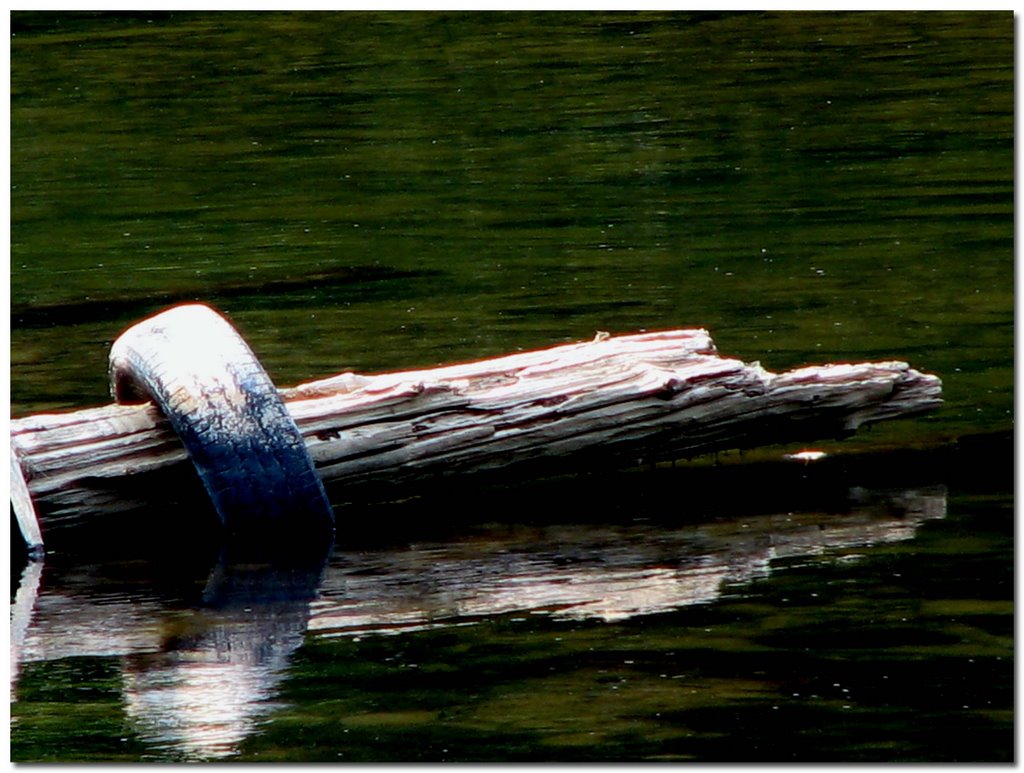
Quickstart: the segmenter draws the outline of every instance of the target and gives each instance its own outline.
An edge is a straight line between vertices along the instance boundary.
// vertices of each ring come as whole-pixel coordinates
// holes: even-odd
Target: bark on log
[[[931,410],[941,405],[941,381],[899,362],[823,365],[774,374],[753,363],[720,357],[705,330],[676,330],[612,337],[600,333],[596,340],[433,369],[364,376],[347,373],[280,391],[336,506],[374,485],[396,492],[439,477],[510,471],[524,476],[683,458],[726,449],[847,436],[863,425]],[[109,406],[61,414],[36,415],[11,421],[12,443],[45,533],[92,515],[143,508],[150,499],[164,497],[155,484],[195,475],[183,448],[167,422],[152,405]]]

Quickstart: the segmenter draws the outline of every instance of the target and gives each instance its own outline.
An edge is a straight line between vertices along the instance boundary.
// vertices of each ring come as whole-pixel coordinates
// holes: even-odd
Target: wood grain
[[[367,484],[393,491],[396,496],[419,483],[488,472],[515,475],[545,475],[603,466],[623,466],[683,458],[726,449],[843,437],[867,424],[931,411],[941,404],[941,381],[902,362],[821,365],[774,374],[757,364],[719,356],[705,330],[673,330],[618,336],[442,367],[369,376],[347,373],[280,391],[336,507]],[[151,404],[136,406],[108,406],[61,414],[35,415],[11,421],[12,441],[44,531],[96,514],[146,507],[147,498],[164,496],[146,482],[194,474],[184,449],[167,422]]]

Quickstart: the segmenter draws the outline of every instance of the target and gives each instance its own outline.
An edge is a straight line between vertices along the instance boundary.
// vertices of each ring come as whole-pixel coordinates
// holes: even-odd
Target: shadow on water
[[[296,305],[309,305],[309,300],[301,293],[315,290],[319,303],[327,302],[326,296],[339,290],[355,288],[364,300],[377,298],[380,294],[373,291],[373,286],[384,282],[402,282],[438,276],[440,272],[399,270],[372,266],[353,266],[309,271],[300,276],[256,277],[219,285],[214,291],[198,286],[173,292],[150,292],[138,295],[124,293],[104,298],[89,298],[58,302],[15,305],[11,307],[11,323],[13,327],[26,328],[60,326],[143,317],[157,309],[174,304],[200,301],[213,304],[241,300],[249,309],[266,303],[276,309],[284,309]]]

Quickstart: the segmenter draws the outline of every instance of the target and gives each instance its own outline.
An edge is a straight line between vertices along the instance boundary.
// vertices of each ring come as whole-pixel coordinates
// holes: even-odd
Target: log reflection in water
[[[10,698],[13,703],[16,699],[16,687],[19,674],[19,667],[29,627],[32,623],[33,615],[42,577],[43,563],[33,560],[28,562],[21,575],[20,581],[12,603],[11,613],[10,672]]]
[[[405,550],[373,553],[335,552],[319,598],[313,605],[309,629],[327,635],[395,631],[449,623],[463,619],[516,612],[544,613],[560,619],[616,621],[715,600],[727,584],[747,582],[768,573],[772,560],[818,554],[826,550],[910,539],[921,521],[945,516],[945,489],[894,492],[851,491],[851,510],[843,514],[797,514],[765,515],[671,528],[644,522],[621,525],[580,524],[511,529],[502,527],[459,542],[415,545]]]
[[[125,709],[133,729],[160,759],[223,759],[239,752],[240,745],[271,712],[291,656],[309,631],[321,636],[350,636],[470,623],[483,617],[513,613],[546,614],[558,619],[615,621],[716,600],[728,586],[765,576],[776,559],[797,559],[833,550],[910,539],[922,522],[945,516],[945,490],[937,488],[896,492],[852,491],[846,513],[791,513],[670,526],[660,523],[487,526],[449,542],[360,551],[336,549],[325,572],[321,555],[302,563],[269,563],[224,555],[213,569],[196,604],[138,589],[105,591],[93,567],[44,573],[36,599],[31,576],[26,576],[12,609],[12,697],[20,667],[29,662],[80,656],[121,656]]]

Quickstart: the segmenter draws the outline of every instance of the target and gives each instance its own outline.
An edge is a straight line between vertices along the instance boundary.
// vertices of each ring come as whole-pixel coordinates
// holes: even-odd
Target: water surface
[[[951,407],[927,429],[936,435],[1010,426],[1012,374],[1012,14],[939,14],[178,14],[108,16],[14,15],[12,26],[12,409],[15,414],[104,402],[105,347],[123,326],[178,299],[197,298],[217,303],[235,319],[277,380],[284,385],[350,368],[367,371],[441,363],[592,337],[595,332],[698,325],[709,328],[723,351],[779,369],[810,362],[898,358],[943,375]]]
[[[862,478],[851,461],[838,475],[701,477],[700,469],[630,473],[609,489],[586,477],[507,492],[450,492],[446,501],[408,501],[352,510],[332,554],[285,565],[241,559],[205,543],[168,556],[68,554],[13,568],[12,755],[16,760],[553,761],[1007,761],[1013,757],[1012,498],[1006,437],[1013,427],[1013,18],[1011,13],[11,14],[11,415],[105,404],[107,348],[123,327],[174,302],[205,300],[228,313],[281,386],[334,374],[421,367],[592,338],[595,332],[706,326],[723,352],[778,370],[818,362],[900,359],[944,379],[944,409],[822,447],[867,456],[886,448],[960,449]]]

